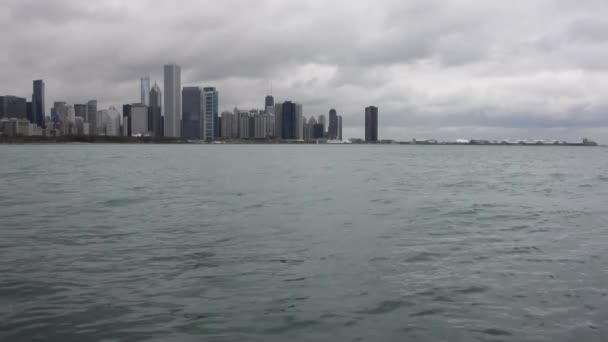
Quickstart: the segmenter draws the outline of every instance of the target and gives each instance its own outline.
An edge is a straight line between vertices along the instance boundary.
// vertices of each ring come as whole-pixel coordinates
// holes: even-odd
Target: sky
[[[162,66],[174,62],[182,67],[182,86],[216,86],[220,92],[220,110],[262,108],[271,83],[275,101],[296,101],[304,105],[304,116],[326,114],[334,107],[343,118],[345,138],[363,137],[364,107],[371,105],[379,107],[380,139],[554,139],[577,141],[586,136],[604,144],[608,142],[608,0],[531,0],[525,1],[483,0],[381,0],[369,1],[315,0],[186,0],[174,1],[140,0],[1,0],[0,5],[0,45],[6,53],[0,53],[0,94],[31,97],[33,79],[45,79],[47,108],[60,99],[74,104],[97,98],[101,108],[139,101],[139,78],[148,75],[162,87]]]

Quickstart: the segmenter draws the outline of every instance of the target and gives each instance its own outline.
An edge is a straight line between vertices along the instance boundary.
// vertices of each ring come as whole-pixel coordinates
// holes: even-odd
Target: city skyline
[[[166,5],[144,6],[145,2],[135,0],[118,7],[109,2],[90,3],[67,0],[49,3],[7,0],[0,5],[0,12],[8,15],[0,25],[14,34],[3,37],[8,57],[0,61],[6,76],[0,82],[0,93],[30,98],[32,91],[29,80],[42,79],[46,82],[47,113],[55,98],[78,104],[85,99],[98,98],[100,108],[135,102],[139,97],[139,88],[132,85],[144,75],[160,82],[163,78],[158,66],[170,61],[181,65],[184,86],[214,86],[223,92],[219,112],[237,107],[260,108],[259,97],[267,95],[270,81],[277,100],[295,99],[304,105],[309,115],[327,114],[328,109],[336,107],[344,118],[344,137],[364,136],[364,124],[361,109],[373,102],[382,108],[383,118],[380,122],[383,137],[394,139],[426,138],[451,139],[474,137],[487,138],[552,138],[574,141],[584,135],[606,141],[608,134],[607,108],[608,76],[603,59],[603,16],[608,10],[606,3],[583,1],[575,6],[560,2],[538,1],[522,6],[493,1],[483,4],[464,2],[442,4],[425,1],[398,2],[394,1],[360,2],[345,9],[337,4],[315,1],[265,4],[189,2],[186,10]],[[160,14],[168,27],[147,42],[140,40],[139,27],[154,27]],[[83,21],[95,23],[96,39],[82,39]],[[322,28],[339,19],[347,24],[320,36],[315,28]],[[280,13],[293,13],[294,18],[305,18],[305,25],[290,24]],[[516,20],[520,25],[504,33],[504,24]],[[232,13],[251,13],[225,21]],[[279,44],[288,47],[282,52],[273,48]],[[194,44],[188,44],[185,36],[194,38]],[[188,27],[187,36],[178,27]],[[217,53],[207,53],[210,45]]]

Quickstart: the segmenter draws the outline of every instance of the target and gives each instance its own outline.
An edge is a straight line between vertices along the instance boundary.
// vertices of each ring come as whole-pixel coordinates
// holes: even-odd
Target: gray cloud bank
[[[457,0],[298,1],[269,0],[183,1],[119,0],[92,1],[70,0],[5,0],[0,3],[0,42],[6,52],[0,55],[0,93],[30,96],[32,79],[43,78],[47,84],[47,108],[54,99],[79,103],[95,97],[105,106],[138,101],[138,77],[149,74],[162,85],[162,65],[170,61],[182,65],[184,85],[211,85],[219,87],[222,110],[234,107],[261,107],[271,80],[277,100],[296,100],[305,104],[305,115],[327,114],[330,108],[336,108],[344,117],[345,135],[352,138],[362,136],[363,108],[371,103],[380,107],[381,138],[552,138],[577,140],[586,135],[608,144],[608,21],[608,3],[604,0],[533,0],[524,2]]]

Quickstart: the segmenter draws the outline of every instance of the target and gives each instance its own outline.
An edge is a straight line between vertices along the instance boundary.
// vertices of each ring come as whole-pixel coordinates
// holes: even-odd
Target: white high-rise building
[[[142,103],[148,106],[150,105],[149,97],[150,91],[150,80],[149,76],[146,76],[141,78],[141,84],[140,88],[141,96],[141,103]]]
[[[97,112],[97,119],[96,134],[102,136],[120,136],[121,119],[121,115],[118,111],[114,106],[110,106],[108,110],[101,110]]]
[[[266,113],[267,117],[266,136],[269,137],[273,137],[275,134],[275,116],[270,113]]]
[[[235,114],[229,111],[224,111],[221,115],[221,139],[229,139],[238,138],[238,123],[236,119]]]
[[[238,123],[238,138],[243,139],[253,138],[250,134],[250,123],[251,123],[249,111],[245,110],[240,110],[237,108],[235,108],[234,111],[235,116]]]
[[[174,64],[164,66],[164,91],[165,95],[164,104],[164,136],[166,137],[181,138],[181,118],[182,114],[181,93],[181,68]],[[131,133],[135,134],[133,129]]]
[[[106,136],[120,136],[121,119],[121,115],[118,111],[114,106],[110,106],[107,112],[107,117],[105,122],[106,130]]]
[[[108,110],[103,109],[105,110],[98,110],[96,114],[96,131],[94,135],[102,136],[106,136],[106,122],[109,121],[108,116]]]
[[[63,135],[70,135],[75,133],[75,111],[73,106],[69,105],[65,102],[55,102],[52,112],[54,112],[55,116],[54,120],[55,124],[55,128]]]
[[[148,107],[143,104],[133,104],[131,108],[131,136],[146,136],[150,135],[149,129],[148,118]]]
[[[254,137],[257,139],[263,139],[268,137],[269,135],[271,123],[271,115],[264,113],[266,112],[262,112],[254,115]]]

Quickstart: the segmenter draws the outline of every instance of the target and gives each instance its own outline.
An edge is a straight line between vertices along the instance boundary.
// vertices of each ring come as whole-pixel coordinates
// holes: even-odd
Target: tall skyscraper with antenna
[[[265,106],[264,108],[266,113],[269,114],[274,113],[274,98],[272,94],[272,83],[270,83],[270,90],[269,95],[266,96],[265,101]]]

